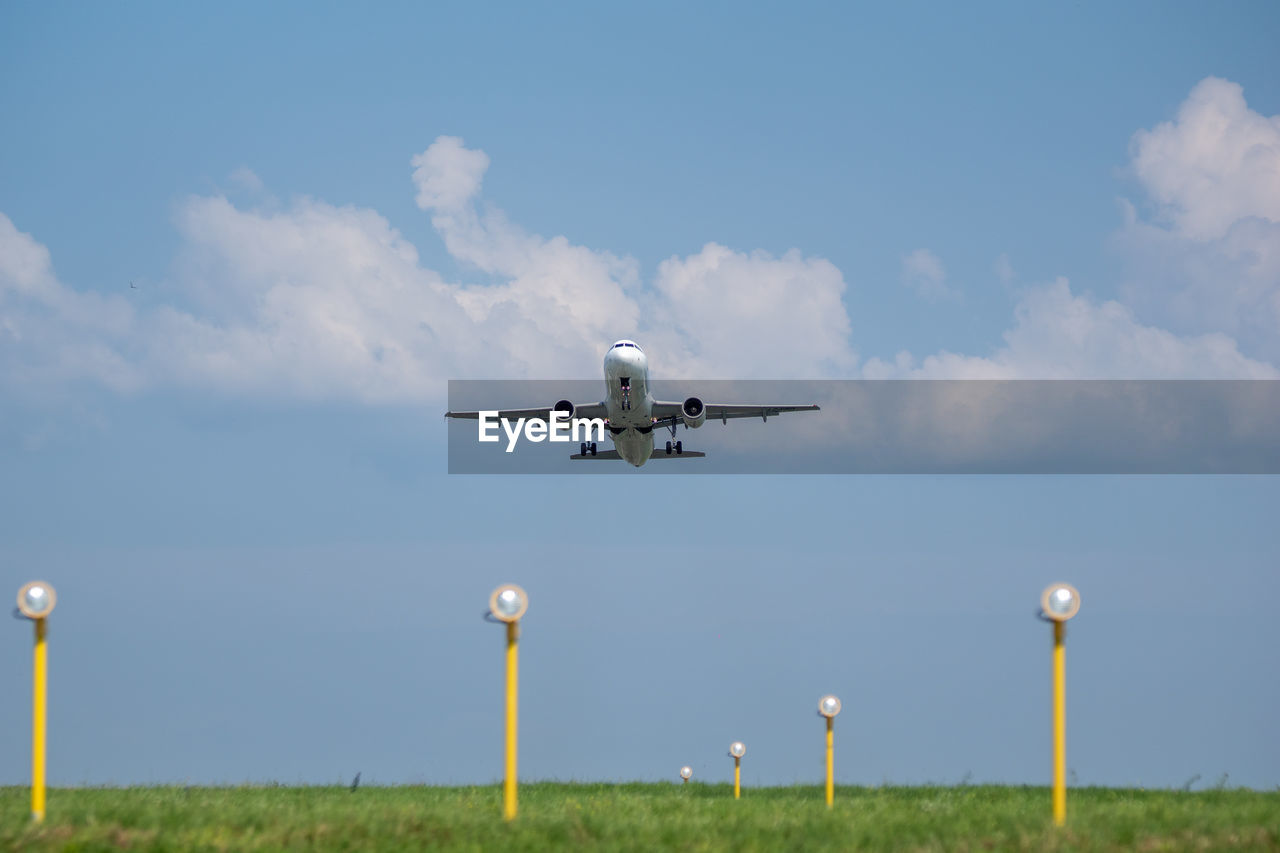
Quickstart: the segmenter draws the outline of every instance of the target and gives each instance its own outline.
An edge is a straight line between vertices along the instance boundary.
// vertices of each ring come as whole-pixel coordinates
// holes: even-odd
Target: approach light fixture
[[[518,641],[520,633],[520,620],[528,608],[528,596],[522,588],[513,584],[505,584],[496,588],[491,594],[489,600],[489,614],[506,625],[506,694],[504,779],[503,788],[503,817],[509,821],[515,819],[518,807],[517,776],[518,680]]]
[[[18,608],[22,615],[30,619],[45,619],[55,607],[57,599],[56,592],[50,584],[42,581],[32,581],[21,587],[18,593],[17,602]]]
[[[741,791],[741,759],[745,755],[746,749],[745,744],[740,741],[733,741],[729,748],[729,755],[734,758],[734,798],[739,800]]]
[[[1078,613],[1080,605],[1080,596],[1075,587],[1066,583],[1054,583],[1043,590],[1040,601],[1042,616],[1053,623],[1053,696],[1052,700],[1053,738],[1053,761],[1052,810],[1054,823],[1059,826],[1065,825],[1066,816],[1066,765],[1065,634],[1066,622]]]
[[[679,775],[686,784],[692,776],[692,768],[687,765],[680,767]]]
[[[821,698],[818,704],[818,713],[825,718],[826,730],[826,765],[825,798],[828,808],[833,807],[834,797],[834,741],[833,726],[835,716],[840,713],[842,705],[838,697],[832,694],[827,694]]]
[[[493,591],[489,603],[490,611],[497,620],[509,623],[517,622],[524,614],[528,606],[528,596],[522,588],[513,584],[504,584]]]
[[[43,581],[33,581],[21,586],[17,596],[18,609],[22,616],[32,620],[34,627],[32,711],[32,767],[31,812],[33,821],[42,822],[45,816],[46,789],[47,675],[46,621],[56,605],[57,597],[53,586]]]
[[[1072,585],[1064,583],[1055,583],[1046,588],[1041,594],[1041,608],[1046,618],[1056,622],[1064,622],[1075,616],[1079,610],[1080,604],[1080,596],[1078,592]]]

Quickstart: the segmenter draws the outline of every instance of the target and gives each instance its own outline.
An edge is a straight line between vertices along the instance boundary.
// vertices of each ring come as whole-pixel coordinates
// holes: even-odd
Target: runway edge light
[[[46,620],[56,606],[57,596],[53,586],[43,581],[31,581],[19,588],[17,599],[19,613],[34,622],[33,677],[31,813],[33,821],[42,822],[45,816],[46,790],[47,651],[46,640]]]
[[[1066,747],[1065,710],[1065,623],[1078,613],[1080,606],[1080,595],[1074,586],[1066,583],[1054,583],[1044,589],[1040,599],[1042,616],[1053,623],[1053,766],[1052,809],[1054,825],[1063,826],[1066,820]]]
[[[503,815],[505,820],[510,821],[516,817],[518,805],[517,792],[518,671],[518,655],[519,621],[528,609],[528,595],[522,588],[514,584],[503,584],[492,592],[489,599],[489,614],[506,625],[506,686],[505,751],[503,797]]]
[[[825,718],[826,726],[826,766],[825,797],[828,808],[833,807],[834,799],[834,743],[833,728],[834,718],[841,712],[842,704],[838,697],[828,694],[821,698],[818,705],[819,714]]]
[[[741,759],[745,755],[746,749],[745,744],[740,741],[735,741],[730,744],[729,753],[734,759],[734,798],[739,800],[741,791]]]

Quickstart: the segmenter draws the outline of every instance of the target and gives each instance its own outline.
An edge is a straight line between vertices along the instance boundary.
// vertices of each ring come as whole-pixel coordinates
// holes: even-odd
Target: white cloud
[[[900,353],[892,363],[874,359],[863,365],[863,375],[869,378],[992,379],[1093,379],[1126,378],[1139,379],[1280,378],[1280,371],[1268,364],[1250,359],[1240,353],[1233,339],[1220,333],[1182,338],[1164,329],[1139,324],[1129,309],[1115,301],[1098,302],[1072,293],[1067,280],[1060,278],[1051,284],[1026,291],[1016,309],[1014,326],[1003,334],[1005,344],[989,357],[967,356],[944,351],[918,361],[908,353]]]
[[[1280,360],[1280,116],[1265,117],[1248,108],[1240,85],[1211,76],[1195,86],[1173,120],[1135,134],[1131,147],[1133,172],[1156,206],[1152,221],[1144,221],[1132,205],[1125,202],[1126,223],[1115,239],[1128,270],[1122,296],[1144,317],[1182,333],[1225,332],[1262,357]]]
[[[947,275],[939,258],[929,249],[920,247],[902,258],[902,280],[904,285],[916,291],[918,295],[932,301],[957,298],[959,293],[946,284]]]
[[[709,243],[694,255],[668,258],[647,282],[635,259],[529,233],[480,200],[489,157],[453,137],[442,137],[411,161],[417,200],[455,260],[485,273],[485,284],[450,281],[421,264],[416,248],[375,211],[302,198],[283,208],[238,206],[222,196],[191,198],[180,206],[177,224],[182,240],[173,278],[155,291],[174,295],[170,302],[137,309],[132,300],[71,289],[57,280],[47,249],[0,213],[0,385],[32,392],[83,380],[121,391],[192,386],[234,395],[386,402],[439,401],[447,378],[513,377],[574,378],[597,376],[601,353],[617,337],[646,341],[658,378],[814,378],[859,375],[842,273],[831,262],[792,251],[779,256]],[[1196,88],[1175,121],[1135,137],[1135,171],[1160,205],[1159,223],[1145,223],[1133,212],[1120,239],[1136,269],[1150,273],[1133,293],[1161,295],[1170,315],[1192,315],[1198,324],[1159,324],[1124,304],[1075,294],[1064,279],[1024,291],[1002,346],[984,357],[942,352],[919,359],[908,353],[862,365],[866,377],[1165,378],[1278,376],[1273,366],[1243,353],[1232,335],[1278,340],[1280,247],[1269,165],[1276,122],[1249,112],[1235,86],[1210,79]],[[925,248],[903,258],[903,279],[930,298],[953,295],[941,260]],[[994,270],[1003,281],[1014,277],[1008,258],[1001,254]]]
[[[463,140],[457,137],[441,136],[428,149],[412,158],[413,180],[418,189],[417,204],[424,209],[436,208],[445,211],[452,211],[469,203],[478,194],[483,176],[489,165],[489,157],[482,151],[465,148]]]
[[[135,318],[132,308],[124,299],[90,292],[85,294],[65,287],[56,278],[48,250],[29,234],[20,231],[7,216],[0,212],[0,356],[0,382],[34,397],[57,393],[62,384],[82,380],[100,383],[114,390],[127,391],[140,387],[144,380],[138,367],[128,355]]]
[[[233,185],[244,191],[251,193],[260,193],[264,188],[264,184],[258,175],[253,171],[247,167],[241,166],[231,172],[229,178]]]
[[[1212,76],[1197,84],[1181,106],[1175,121],[1162,123],[1150,131],[1138,131],[1131,142],[1132,167],[1152,199],[1160,205],[1160,216],[1179,234],[1197,240],[1221,239],[1237,221],[1253,217],[1280,223],[1280,116],[1267,118],[1247,108],[1241,85]]]
[[[858,360],[850,345],[851,324],[841,300],[846,287],[841,272],[826,259],[804,257],[795,249],[778,258],[760,251],[744,254],[710,242],[697,254],[685,258],[671,257],[659,265],[643,333],[655,343],[656,365],[664,376],[708,378],[726,377],[783,378],[847,376]]]
[[[701,371],[713,376],[761,370],[765,375],[822,376],[853,368],[848,319],[841,302],[844,280],[831,263],[790,252],[778,258],[763,252],[741,253],[711,243],[696,255],[664,261],[652,286],[644,286],[635,260],[527,233],[492,208],[481,214],[476,205],[488,157],[444,136],[412,161],[419,200],[454,257],[501,279],[495,284],[452,283],[420,264],[416,249],[377,212],[302,198],[283,210],[242,209],[222,196],[191,198],[180,206],[177,222],[183,241],[173,281],[165,287],[177,300],[138,312],[126,301],[72,290],[56,281],[46,248],[4,219],[0,224],[0,334],[22,357],[8,360],[0,381],[10,386],[86,378],[123,390],[169,386],[211,388],[223,393],[379,402],[440,400],[448,377],[595,377],[605,347],[619,337],[636,337],[654,343],[656,376]]]

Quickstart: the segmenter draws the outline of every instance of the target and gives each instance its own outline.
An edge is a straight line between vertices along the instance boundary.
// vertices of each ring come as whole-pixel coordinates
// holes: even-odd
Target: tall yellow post
[[[826,803],[829,808],[833,807],[834,797],[834,743],[833,728],[834,718],[829,716],[826,720]]]
[[[518,621],[507,622],[506,681],[505,769],[505,775],[503,793],[503,808],[504,818],[509,821],[517,816],[517,734],[518,712],[518,640],[519,632]]]
[[[734,795],[735,799],[740,799],[740,757],[735,756],[734,785]]]
[[[1065,824],[1066,816],[1066,776],[1065,673],[1065,648],[1064,643],[1065,621],[1054,621],[1053,682],[1053,818],[1056,825],[1061,826]]]
[[[32,738],[32,781],[31,804],[32,818],[38,822],[43,821],[45,814],[46,782],[46,733],[47,675],[46,619],[33,619],[35,626],[35,639],[33,665],[33,715]]]

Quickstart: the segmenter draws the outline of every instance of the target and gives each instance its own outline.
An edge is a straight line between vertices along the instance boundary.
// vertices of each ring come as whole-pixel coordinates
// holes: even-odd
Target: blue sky
[[[537,778],[666,778],[689,762],[700,779],[728,778],[727,742],[745,739],[748,784],[821,778],[818,695],[841,694],[839,779],[1040,782],[1048,779],[1048,630],[1030,617],[1044,584],[1070,579],[1085,601],[1070,638],[1070,763],[1081,783],[1179,785],[1194,775],[1256,786],[1280,785],[1280,750],[1266,723],[1280,696],[1267,620],[1277,593],[1274,477],[687,477],[676,490],[651,478],[448,477],[441,419],[447,378],[594,378],[607,343],[628,335],[646,344],[656,376],[679,378],[1276,378],[1280,332],[1280,15],[1271,4],[940,8],[663,6],[633,9],[296,5],[210,7],[8,4],[0,19],[0,569],[10,587],[44,576],[61,592],[52,632],[51,782],[258,781],[490,781],[500,774],[500,631],[478,620],[490,588],[509,579],[528,588],[522,769]],[[27,693],[15,688],[0,699],[0,782],[25,780]],[[30,674],[27,628],[13,622],[0,678],[22,686]]]

